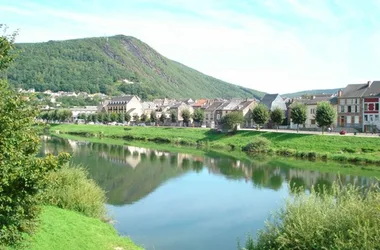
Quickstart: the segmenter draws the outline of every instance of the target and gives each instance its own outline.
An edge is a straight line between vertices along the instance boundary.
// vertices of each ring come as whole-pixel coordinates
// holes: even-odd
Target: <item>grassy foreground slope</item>
[[[265,137],[271,141],[271,147],[274,152],[285,155],[296,155],[303,152],[307,153],[312,152],[316,153],[320,158],[342,161],[349,160],[357,162],[380,163],[380,142],[379,138],[371,138],[348,136],[335,136],[304,134],[300,134],[254,131],[239,131],[234,135],[229,135],[217,133],[212,130],[196,128],[178,128],[156,127],[126,127],[95,125],[80,125],[66,124],[52,127],[52,131],[58,130],[63,133],[67,133],[81,135],[96,136],[101,132],[105,137],[118,138],[123,138],[127,140],[147,140],[193,145],[200,144],[212,148],[228,148],[232,146],[236,149],[240,149],[249,143],[256,137]]]
[[[76,212],[71,211],[49,206],[44,207],[40,216],[40,224],[36,233],[27,240],[25,249],[34,250],[44,250],[48,249],[61,250],[113,250],[118,248],[125,250],[139,250],[143,249],[134,244],[130,239],[119,236],[113,226],[100,221],[100,220],[84,216]]]

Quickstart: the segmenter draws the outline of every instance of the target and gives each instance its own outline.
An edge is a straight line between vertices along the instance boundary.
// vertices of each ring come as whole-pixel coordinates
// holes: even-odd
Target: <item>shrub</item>
[[[337,184],[333,184],[330,192],[326,192],[320,193],[313,189],[309,196],[303,192],[298,193],[293,200],[288,200],[284,209],[275,214],[271,220],[267,222],[265,229],[258,233],[257,241],[253,241],[251,236],[247,239],[245,249],[249,250],[262,249],[297,249],[301,250],[306,249],[380,249],[380,193],[379,186],[373,186],[366,190],[352,186],[341,187]]]
[[[375,152],[375,149],[371,148],[363,148],[361,149],[363,153],[370,153]]]
[[[41,197],[44,204],[49,205],[56,206],[60,208],[76,211],[88,216],[103,219],[105,219],[106,212],[105,205],[106,198],[105,197],[105,193],[93,180],[88,178],[88,174],[85,168],[69,166],[68,164],[55,172],[51,172],[47,177],[48,187]]]
[[[243,147],[243,151],[247,152],[256,153],[264,153],[269,151],[271,143],[272,142],[263,137],[255,137],[252,142]]]

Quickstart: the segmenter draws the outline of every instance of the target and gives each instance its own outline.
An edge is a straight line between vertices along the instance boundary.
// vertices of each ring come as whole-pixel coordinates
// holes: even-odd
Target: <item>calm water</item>
[[[214,250],[227,250],[236,249],[238,238],[243,239],[248,232],[255,234],[257,230],[263,228],[265,220],[271,212],[280,208],[284,203],[284,199],[293,193],[289,186],[302,186],[307,189],[314,185],[322,184],[329,185],[338,178],[344,183],[363,185],[376,181],[366,177],[344,175],[292,168],[290,162],[282,162],[274,159],[255,163],[242,161],[206,152],[200,156],[182,153],[155,150],[130,146],[121,146],[72,141],[55,138],[45,138],[42,144],[41,153],[69,152],[73,154],[73,162],[88,167],[91,176],[107,192],[109,213],[118,222],[114,225],[120,234],[130,236],[133,241],[149,250]],[[307,164],[325,164],[305,162]]]

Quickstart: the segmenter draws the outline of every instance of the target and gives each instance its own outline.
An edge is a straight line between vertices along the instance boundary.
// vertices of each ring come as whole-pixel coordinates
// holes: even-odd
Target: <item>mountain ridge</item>
[[[259,99],[265,94],[259,91],[232,84],[204,74],[181,63],[165,57],[145,43],[135,37],[120,35],[108,37],[77,38],[75,39],[43,42],[39,43],[19,43],[15,45],[21,52],[15,62],[9,69],[7,74],[10,84],[17,88],[34,88],[38,91],[50,90],[55,91],[83,91],[91,93],[99,92],[111,95],[123,94],[133,94],[138,95],[144,99],[149,99],[166,97],[177,98],[255,98]]]

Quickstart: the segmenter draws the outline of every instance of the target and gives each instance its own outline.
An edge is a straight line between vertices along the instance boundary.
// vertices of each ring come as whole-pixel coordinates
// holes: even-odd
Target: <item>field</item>
[[[190,128],[154,127],[128,127],[114,126],[92,125],[84,125],[64,124],[51,127],[51,132],[67,133],[73,135],[92,137],[99,137],[114,138],[127,140],[135,140],[161,142],[171,143],[183,145],[198,146],[217,149],[232,149],[239,150],[244,146],[252,141],[256,137],[264,137],[271,141],[271,151],[275,154],[287,156],[303,157],[314,153],[316,157],[326,160],[346,161],[360,163],[371,163],[380,164],[380,138],[368,137],[342,136],[337,135],[333,136],[310,134],[278,133],[274,132],[252,131],[239,131],[233,135],[218,133],[210,129]]]

